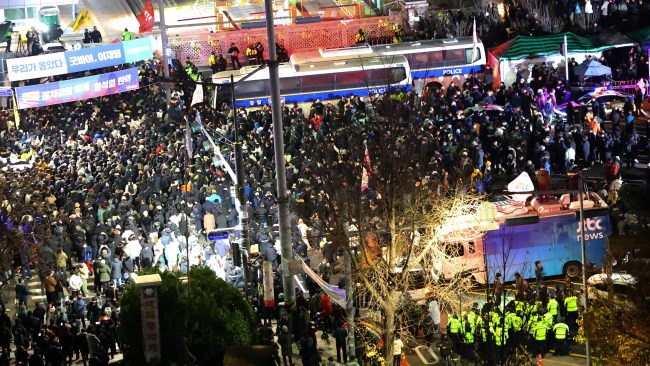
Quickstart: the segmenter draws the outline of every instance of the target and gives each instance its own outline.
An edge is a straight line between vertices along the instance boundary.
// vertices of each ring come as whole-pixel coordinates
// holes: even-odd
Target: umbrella
[[[611,68],[604,65],[597,61],[592,59],[591,61],[584,62],[576,67],[574,71],[575,75],[580,76],[600,76],[607,75],[611,74]]]

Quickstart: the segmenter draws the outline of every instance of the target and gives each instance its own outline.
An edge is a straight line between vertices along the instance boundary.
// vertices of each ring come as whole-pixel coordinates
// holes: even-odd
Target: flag
[[[154,25],[154,8],[151,0],[147,0],[145,4],[144,8],[140,14],[136,15],[136,19],[137,19],[140,25],[139,29],[139,33],[152,32]]]
[[[472,43],[472,56],[471,61],[472,63],[475,61],[476,49],[478,45],[478,41],[476,27],[476,22],[474,17],[473,24]]]
[[[191,160],[192,158],[192,150],[193,152],[192,144],[191,131],[191,127],[189,121],[186,116],[185,121],[186,119],[186,121],[185,142],[187,154],[189,159]]]
[[[191,106],[194,106],[195,104],[202,103],[204,100],[203,85],[198,83],[197,82],[193,95],[191,103]]]
[[[14,126],[18,131],[19,127],[20,121],[20,116],[18,111],[16,98],[14,93],[13,98],[13,104],[14,122]]]
[[[90,18],[91,14],[86,7],[79,12],[74,21],[68,26],[73,29],[74,32],[79,32],[83,26],[88,26],[92,25],[92,22]]]

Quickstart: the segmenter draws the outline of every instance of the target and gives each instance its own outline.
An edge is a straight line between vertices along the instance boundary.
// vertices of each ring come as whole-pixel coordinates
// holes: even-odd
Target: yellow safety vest
[[[565,299],[564,302],[567,312],[574,312],[578,311],[577,297],[574,295],[575,296],[570,296]]]
[[[569,326],[564,323],[557,323],[553,328],[555,336],[556,339],[561,340],[566,339],[567,335],[569,331]]]
[[[555,299],[550,299],[547,306],[548,307],[548,311],[551,315],[556,316],[558,313],[559,302]]]

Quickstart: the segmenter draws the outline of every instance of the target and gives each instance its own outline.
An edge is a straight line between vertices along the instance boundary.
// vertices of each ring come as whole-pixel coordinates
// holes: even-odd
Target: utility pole
[[[233,114],[234,131],[235,141],[234,146],[237,194],[237,210],[240,217],[241,229],[241,243],[246,254],[242,260],[242,264],[244,271],[244,278],[245,282],[244,289],[247,298],[251,294],[252,282],[252,274],[249,259],[250,247],[248,237],[248,212],[245,207],[245,191],[244,168],[242,149],[242,143],[239,137],[239,125],[237,116],[235,86],[233,75],[231,73],[232,110]]]
[[[167,84],[170,76],[169,71],[169,65],[167,51],[168,48],[167,29],[165,22],[164,9],[164,5],[163,0],[159,0],[159,24],[161,35],[162,51],[162,55],[163,75],[166,82],[163,84],[165,89],[167,102],[169,102],[171,98],[171,93],[169,84]]]
[[[292,250],[290,236],[290,216],[286,180],[286,172],[284,152],[283,129],[281,109],[279,77],[277,55],[275,41],[273,10],[273,4],[272,0],[264,0],[266,20],[268,45],[269,53],[269,59],[268,64],[271,95],[274,148],[278,201],[279,227],[282,262],[282,274],[285,303],[287,304],[289,309],[294,309],[296,297],[294,287],[288,264],[292,257]]]
[[[579,225],[580,231],[580,241],[581,247],[583,280],[584,298],[584,313],[587,313],[589,302],[588,298],[587,275],[586,250],[585,237],[585,223],[584,218],[583,195],[584,189],[583,184],[582,173],[578,173],[578,179],[579,209],[580,207],[579,213],[580,221]],[[592,360],[589,339],[585,333],[585,341],[587,364],[588,366],[592,366]]]

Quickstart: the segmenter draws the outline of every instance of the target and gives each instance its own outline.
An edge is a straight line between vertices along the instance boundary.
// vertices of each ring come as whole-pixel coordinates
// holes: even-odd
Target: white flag
[[[475,61],[477,45],[478,45],[478,41],[476,27],[476,21],[474,17],[473,24],[472,43],[472,56],[471,61],[472,63]]]
[[[192,99],[191,106],[193,106],[196,104],[204,102],[203,85],[197,83],[196,86]]]

